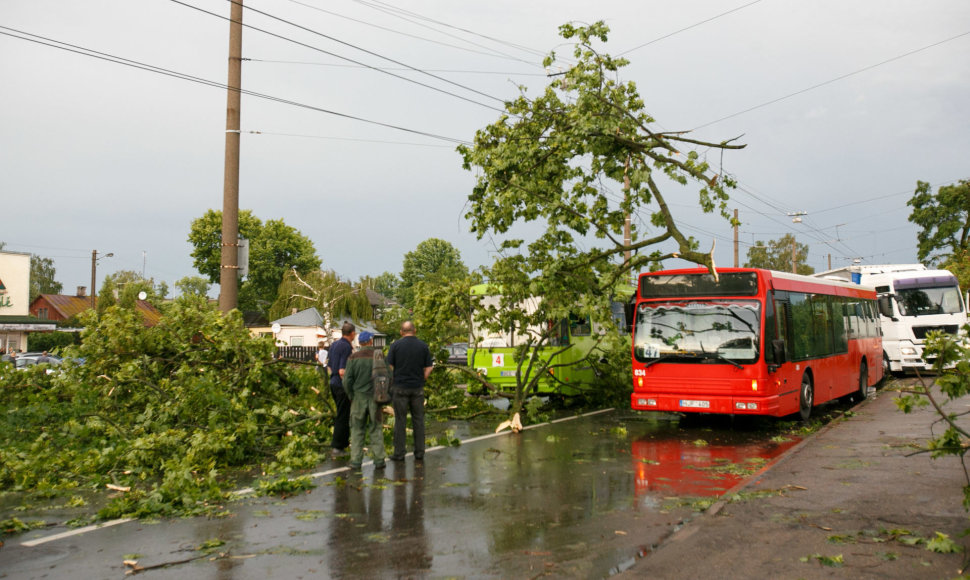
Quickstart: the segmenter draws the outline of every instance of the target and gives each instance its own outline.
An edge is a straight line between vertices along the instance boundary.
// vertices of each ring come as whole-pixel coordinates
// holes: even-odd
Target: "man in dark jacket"
[[[383,416],[382,405],[378,405],[374,400],[374,390],[372,376],[375,349],[372,345],[374,335],[366,330],[359,334],[358,339],[361,348],[349,357],[343,382],[347,395],[351,399],[350,418],[350,467],[357,470],[362,466],[365,438],[369,437],[370,447],[373,455],[375,470],[385,467],[385,453],[383,433]]]
[[[342,331],[342,338],[332,344],[328,358],[328,367],[330,371],[330,388],[336,409],[331,446],[331,456],[335,458],[340,456],[349,445],[350,429],[349,425],[350,413],[350,401],[343,386],[342,380],[345,373],[346,363],[353,351],[352,343],[356,335],[356,327],[350,322],[343,324]]]
[[[425,447],[424,402],[424,385],[433,368],[433,360],[428,345],[416,337],[416,330],[412,321],[405,321],[401,327],[401,337],[390,346],[386,359],[388,365],[393,366],[393,386],[392,405],[394,412],[394,453],[390,459],[403,462],[406,452],[406,419],[410,411],[413,434],[414,454],[415,460],[423,460]]]

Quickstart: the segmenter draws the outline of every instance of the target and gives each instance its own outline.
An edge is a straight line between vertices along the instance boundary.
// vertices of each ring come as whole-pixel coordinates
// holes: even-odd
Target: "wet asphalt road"
[[[459,447],[429,449],[424,461],[391,462],[381,471],[366,463],[361,473],[353,474],[337,463],[323,465],[314,475],[315,489],[291,498],[246,497],[228,505],[231,516],[208,520],[200,518],[149,523],[133,521],[51,540],[67,528],[46,529],[11,538],[0,552],[0,578],[122,578],[126,573],[125,559],[145,568],[170,563],[141,573],[150,578],[262,579],[267,578],[603,578],[622,570],[696,514],[689,502],[677,498],[719,495],[743,479],[730,466],[763,464],[756,458],[776,456],[796,441],[770,442],[762,430],[707,423],[687,428],[655,416],[621,411],[608,411],[528,428],[521,433],[472,438]],[[197,550],[207,542],[215,546],[209,554]]]

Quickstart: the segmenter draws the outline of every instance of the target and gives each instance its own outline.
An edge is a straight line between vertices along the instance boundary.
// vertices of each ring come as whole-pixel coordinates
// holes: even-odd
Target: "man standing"
[[[318,350],[315,356],[319,366],[317,368],[322,381],[325,386],[329,384],[327,367],[329,354],[325,342],[322,341],[318,343]]]
[[[342,328],[342,337],[332,344],[328,359],[328,367],[330,371],[330,389],[336,408],[331,446],[331,457],[335,458],[340,456],[349,445],[349,426],[351,401],[348,397],[343,385],[343,378],[345,374],[347,362],[353,350],[352,343],[356,334],[356,328],[352,323],[346,322]]]
[[[394,444],[394,453],[390,458],[395,461],[403,461],[406,453],[406,421],[409,411],[411,416],[413,433],[414,456],[416,460],[423,460],[425,444],[424,405],[424,385],[433,368],[433,360],[428,345],[416,337],[416,330],[412,321],[405,321],[401,327],[401,338],[394,342],[389,349],[386,359],[387,363],[393,367],[393,386],[392,405],[395,415],[393,440]]]
[[[361,348],[349,357],[344,378],[344,387],[348,396],[351,400],[350,419],[350,467],[355,470],[360,469],[363,459],[365,437],[369,437],[369,441],[373,456],[375,470],[385,467],[385,455],[383,431],[383,416],[382,405],[378,405],[374,399],[374,387],[372,377],[375,350],[372,346],[373,334],[364,330],[357,336]]]

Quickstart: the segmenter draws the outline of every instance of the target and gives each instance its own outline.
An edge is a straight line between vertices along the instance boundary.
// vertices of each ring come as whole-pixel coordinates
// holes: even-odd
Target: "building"
[[[375,346],[384,346],[386,335],[378,332],[371,324],[355,322],[348,319],[337,319],[328,329],[325,320],[316,308],[312,307],[273,321],[269,327],[251,327],[249,331],[258,336],[273,335],[278,346],[294,346],[316,347],[319,342],[331,343],[341,338],[341,328],[346,321],[354,324],[358,333],[365,330],[375,334]]]
[[[30,314],[40,320],[46,320],[60,322],[73,318],[85,311],[92,308],[92,298],[86,295],[86,288],[81,286],[75,295],[40,294],[30,305],[29,310]],[[154,326],[159,322],[161,314],[152,304],[143,300],[137,300],[135,305],[136,309],[141,315],[146,328]]]
[[[29,333],[33,332],[54,330],[55,324],[31,316],[29,308],[30,278],[30,254],[0,251],[0,346],[5,352],[14,351],[26,351]]]

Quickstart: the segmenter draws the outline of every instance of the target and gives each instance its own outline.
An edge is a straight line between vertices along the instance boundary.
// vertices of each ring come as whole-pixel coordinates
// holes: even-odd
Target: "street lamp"
[[[91,277],[91,302],[92,308],[96,308],[96,267],[99,260],[103,258],[112,257],[113,253],[110,252],[103,255],[99,258],[97,250],[92,250]]]

